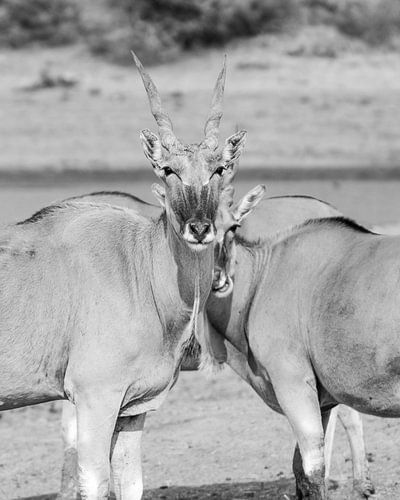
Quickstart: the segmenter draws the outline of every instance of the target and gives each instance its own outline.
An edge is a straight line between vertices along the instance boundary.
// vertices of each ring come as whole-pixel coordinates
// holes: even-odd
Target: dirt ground
[[[223,373],[211,379],[200,373],[184,373],[161,410],[148,416],[143,445],[143,459],[146,499],[193,500],[208,499],[288,499],[295,493],[290,463],[294,442],[290,429],[285,419],[269,410],[228,367]],[[37,500],[54,499],[58,486],[61,461],[60,421],[59,404],[55,409],[50,404],[3,413],[0,425],[0,499],[14,499]],[[365,431],[371,471],[377,490],[376,499],[397,499],[400,494],[398,456],[398,434],[400,429],[398,421],[365,417]],[[336,500],[348,498],[351,492],[351,465],[349,447],[344,437],[342,429],[338,429],[333,462],[331,498]]]
[[[143,455],[145,486],[145,499],[191,500],[212,499],[288,499],[295,493],[291,468],[291,459],[294,443],[291,431],[285,419],[268,409],[261,400],[227,367],[223,372],[211,378],[202,373],[183,373],[163,407],[159,411],[148,416],[143,443]],[[53,500],[58,489],[61,464],[60,405],[56,403],[3,412],[0,421],[0,499]],[[309,194],[326,199],[356,219],[377,223],[400,220],[400,182],[329,182],[306,181],[302,182],[271,182],[268,187],[270,196],[288,193]],[[399,437],[400,425],[399,420],[381,419],[366,416],[364,420],[367,451],[369,455],[371,473],[377,489],[376,499],[400,499]],[[69,195],[103,189],[125,189],[151,201],[150,189],[147,183],[126,185],[122,182],[82,184],[79,180],[74,184],[59,186],[40,186],[0,187],[0,217],[2,222],[20,219],[52,201]],[[335,500],[349,498],[351,491],[351,469],[350,450],[343,431],[339,425],[334,453],[331,489],[331,498]],[[239,195],[254,185],[254,181],[243,181],[237,186]]]
[[[400,121],[400,61],[397,52],[379,51],[344,40],[325,27],[306,29],[301,35],[282,37],[264,36],[234,44],[224,49],[228,54],[228,71],[222,134],[225,138],[239,126],[249,130],[248,141],[242,163],[242,169],[269,166],[332,166],[336,167],[357,166],[398,166],[400,155],[398,136]],[[2,114],[0,125],[0,170],[72,169],[129,169],[143,167],[144,162],[138,135],[140,128],[155,128],[140,79],[134,67],[118,67],[89,57],[81,47],[45,50],[32,48],[18,51],[0,51],[0,107]],[[151,68],[151,73],[164,97],[165,105],[173,119],[178,136],[187,142],[200,140],[214,82],[222,62],[223,50],[213,50],[185,57],[173,63]],[[72,74],[78,81],[77,87],[26,91],[21,88],[35,82],[43,68],[50,68],[54,75]]]

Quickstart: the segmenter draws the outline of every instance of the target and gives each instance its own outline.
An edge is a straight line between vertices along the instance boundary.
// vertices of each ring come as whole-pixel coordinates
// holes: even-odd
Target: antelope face
[[[205,146],[182,146],[182,153],[170,154],[162,168],[162,179],[165,184],[165,197],[167,214],[175,229],[192,248],[199,249],[215,240],[215,229],[214,225],[225,168],[222,163],[221,155],[214,154]]]
[[[225,183],[229,182],[232,168],[230,159],[233,153],[237,154],[237,148],[242,148],[245,138],[245,132],[241,132],[232,136],[227,140],[223,151],[213,151],[204,143],[197,145],[178,145],[171,151],[165,151],[156,135],[145,129],[141,135],[146,156],[150,158],[157,174],[164,183],[164,188],[153,186],[153,191],[165,207],[169,221],[177,232],[187,243],[192,249],[201,250],[214,241],[216,234],[216,227],[215,223],[219,207],[220,195]]]
[[[229,202],[222,204],[216,221],[217,231],[214,262],[214,273],[212,289],[214,295],[221,298],[229,295],[233,289],[233,279],[235,271],[236,253],[235,233],[244,218],[251,213],[251,212],[262,199],[265,193],[265,186],[259,185],[254,188],[250,191],[234,206]]]
[[[219,122],[222,116],[222,101],[226,71],[225,63],[216,82],[210,113],[205,125],[205,138],[198,144],[182,144],[174,134],[171,121],[162,108],[161,101],[158,91],[150,77],[144,70],[139,60],[134,54],[134,59],[143,81],[149,99],[151,110],[159,127],[159,137],[147,129],[141,132],[141,139],[145,155],[152,165],[156,174],[164,183],[163,187],[157,185],[153,186],[153,192],[165,207],[168,220],[176,232],[192,249],[201,250],[214,241],[216,233],[215,224],[220,194],[224,185],[233,178],[237,161],[243,148],[247,132],[241,131],[228,138],[223,149],[218,149]]]

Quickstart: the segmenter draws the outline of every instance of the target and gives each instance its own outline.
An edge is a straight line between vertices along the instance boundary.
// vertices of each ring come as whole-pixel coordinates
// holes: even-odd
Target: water
[[[360,222],[377,223],[400,221],[400,180],[379,181],[375,180],[356,180],[334,181],[330,180],[278,181],[269,181],[265,181],[268,196],[295,194],[310,195],[329,202],[338,208],[347,216],[355,219]],[[54,202],[71,196],[103,190],[116,190],[125,191],[136,195],[149,202],[155,202],[150,190],[151,182],[142,180],[137,182],[122,180],[83,180],[77,179],[64,184],[44,183],[6,185],[0,186],[0,221],[4,223],[17,221],[28,217],[41,208]],[[244,175],[236,184],[236,191],[238,198],[260,181],[246,180]]]

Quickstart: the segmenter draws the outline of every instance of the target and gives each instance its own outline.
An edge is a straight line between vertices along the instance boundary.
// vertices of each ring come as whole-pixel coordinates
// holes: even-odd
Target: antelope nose
[[[209,222],[196,220],[189,223],[189,227],[190,231],[195,238],[200,242],[204,240],[204,239],[210,231],[211,225]]]

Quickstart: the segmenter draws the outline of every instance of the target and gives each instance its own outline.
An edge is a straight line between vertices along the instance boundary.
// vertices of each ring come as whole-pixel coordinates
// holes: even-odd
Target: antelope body
[[[294,431],[299,444],[293,459],[299,498],[326,499],[324,480],[324,432],[331,408],[338,403],[344,403],[361,412],[381,416],[400,417],[399,377],[397,366],[400,350],[398,331],[400,319],[398,305],[400,293],[397,277],[399,237],[378,235],[342,218],[311,221],[269,241],[258,244],[244,243],[236,245],[236,258],[240,265],[236,267],[235,282],[232,295],[221,298],[211,296],[207,305],[207,312],[211,322],[214,352],[218,359],[229,359],[231,344],[240,350],[248,361],[249,369],[248,376],[269,406],[286,415]],[[227,264],[220,259],[220,266]]]
[[[81,497],[85,500],[107,499],[109,493],[110,457],[117,498],[139,499],[142,494],[140,455],[140,439],[146,412],[159,407],[175,380],[186,348],[199,331],[197,324],[211,288],[216,215],[225,172],[231,169],[244,144],[245,132],[239,132],[227,140],[223,153],[216,150],[225,74],[225,65],[217,81],[210,116],[205,125],[205,138],[200,144],[184,145],[174,135],[171,122],[162,109],[158,91],[139,61],[134,58],[147,92],[152,112],[158,124],[160,139],[148,130],[142,131],[141,136],[145,154],[165,187],[157,185],[152,189],[162,200],[165,208],[159,216],[146,218],[130,210],[106,205],[68,202],[42,210],[30,218],[1,232],[0,301],[0,409],[7,409],[57,399],[68,399],[75,404],[77,416],[77,446]],[[127,463],[123,454],[127,442],[134,447],[133,460]],[[121,425],[127,432],[122,435],[114,434],[118,416],[127,418]]]

